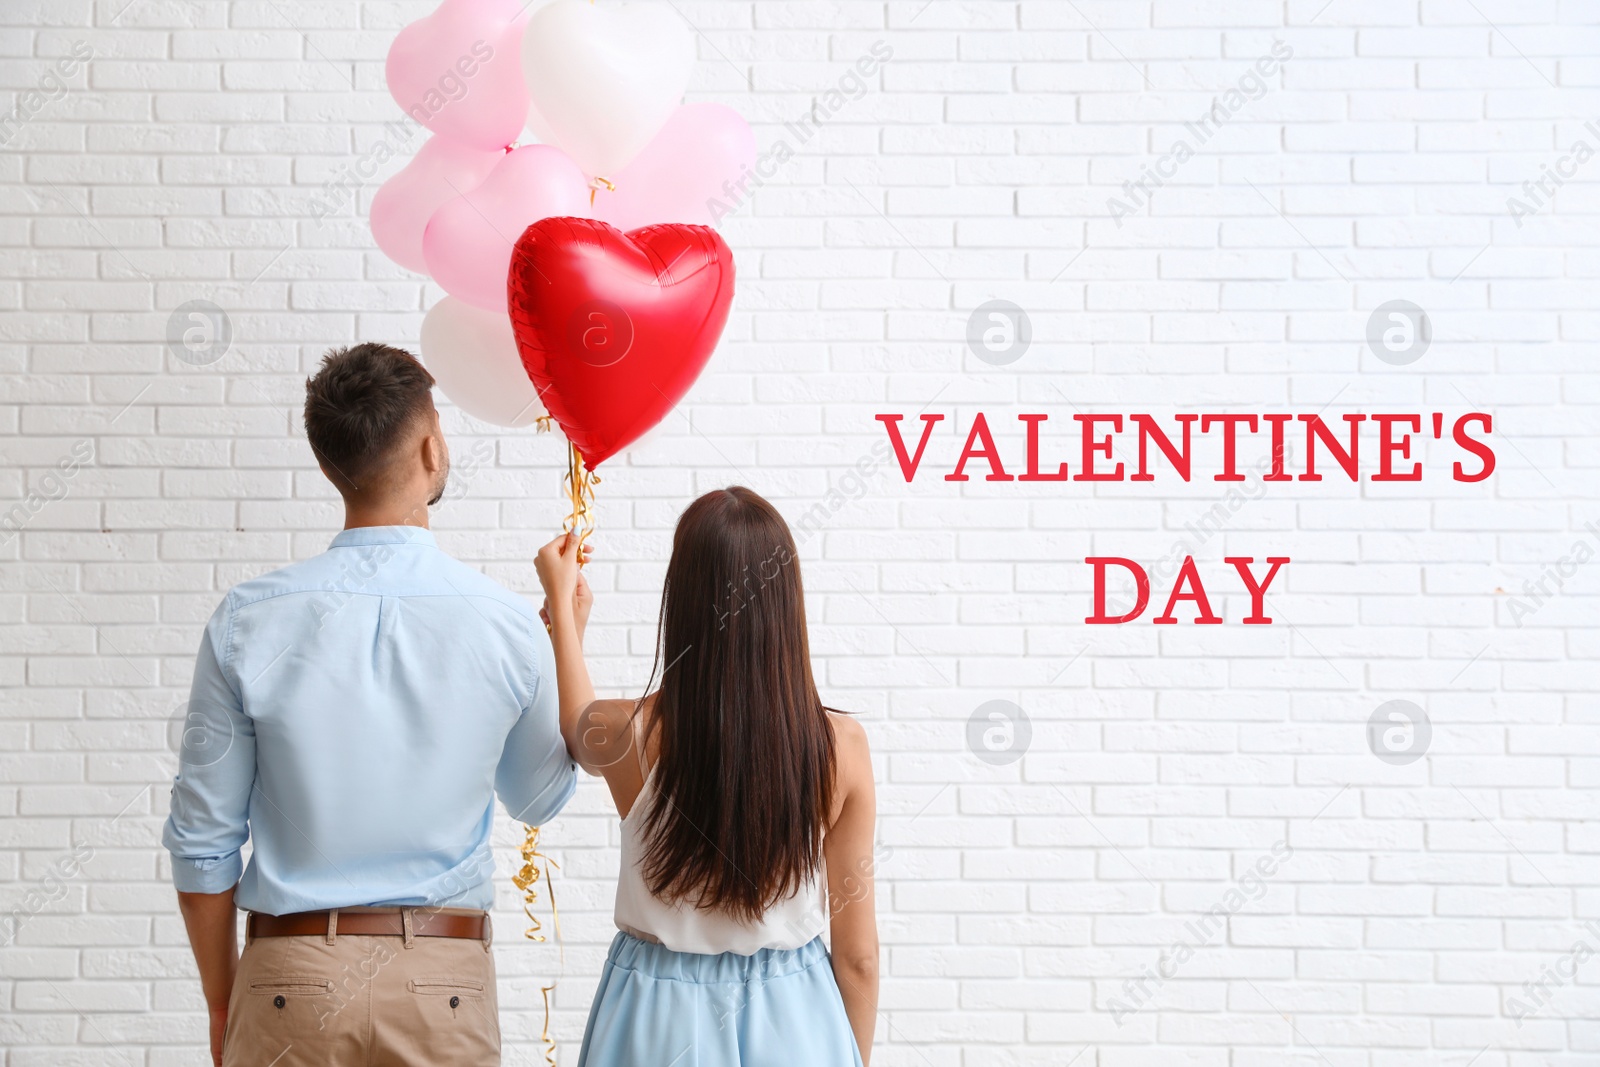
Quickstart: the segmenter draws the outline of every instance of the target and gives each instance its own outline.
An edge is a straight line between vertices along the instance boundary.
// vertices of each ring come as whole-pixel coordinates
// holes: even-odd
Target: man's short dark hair
[[[376,342],[329,350],[316,374],[307,380],[304,420],[308,440],[317,458],[343,492],[359,492],[381,474],[397,447],[409,437],[417,421],[427,415],[432,406],[430,391],[435,379],[413,355],[401,349]]]

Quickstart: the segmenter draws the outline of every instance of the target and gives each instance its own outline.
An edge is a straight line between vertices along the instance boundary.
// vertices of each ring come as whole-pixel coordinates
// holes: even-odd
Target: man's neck
[[[429,529],[429,509],[425,503],[399,502],[376,504],[354,504],[347,501],[346,506],[344,529],[383,526],[411,526]]]

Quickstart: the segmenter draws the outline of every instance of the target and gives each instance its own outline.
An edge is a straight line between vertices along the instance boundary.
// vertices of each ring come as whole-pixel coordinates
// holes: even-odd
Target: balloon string
[[[616,188],[616,184],[604,177],[597,176],[591,181],[590,198],[590,203],[592,207],[595,203],[596,195],[600,186],[604,186],[607,191],[615,192]]]
[[[585,467],[577,447],[569,442],[569,468],[564,480],[571,510],[562,527],[568,534],[576,534],[580,547],[593,532],[596,524],[594,511],[595,501],[595,487],[600,481],[599,477]]]
[[[538,844],[540,828],[529,825],[521,853],[524,865],[512,878],[513,883],[523,894],[524,913],[532,925],[524,932],[527,939],[541,943],[546,941],[542,924],[532,909],[537,900],[537,884],[542,876],[548,889],[553,929],[558,949],[559,968],[558,979],[541,988],[544,1016],[541,1034],[546,1064],[550,1067],[556,1067],[556,1043],[550,1032],[550,995],[555,989],[560,975],[564,975],[564,940],[562,935],[551,867],[559,869],[559,865],[539,851]],[[538,867],[541,860],[545,865],[542,873]]]
[[[550,1009],[550,994],[555,988],[555,983],[541,987],[544,1013],[544,1021],[540,1039],[544,1045],[544,1056],[547,1067],[557,1067],[556,1053],[556,1043],[549,1031]]]
[[[559,865],[539,851],[539,827],[529,825],[521,848],[522,866],[512,877],[513,884],[522,892],[524,913],[531,925],[525,932],[526,939],[542,943],[547,940],[542,923],[532,909],[538,898],[537,886],[542,876],[548,891],[553,930],[558,950],[559,967],[558,978],[541,987],[544,1014],[541,1035],[547,1067],[557,1067],[556,1043],[550,1032],[550,997],[565,969],[564,945],[553,879],[552,868],[559,869]],[[562,527],[570,534],[577,532],[580,546],[594,528],[594,487],[599,481],[597,476],[585,468],[576,445],[569,443],[569,466],[565,481],[572,510]],[[538,432],[548,432],[554,420],[548,415],[537,417]],[[541,873],[540,860],[545,865]]]
[[[523,865],[512,878],[513,884],[523,893],[525,914],[532,924],[525,934],[527,939],[539,942],[546,940],[542,932],[542,923],[531,909],[537,899],[537,884],[541,876],[537,862],[546,858],[538,849],[539,827],[528,825],[526,837],[521,849]]]

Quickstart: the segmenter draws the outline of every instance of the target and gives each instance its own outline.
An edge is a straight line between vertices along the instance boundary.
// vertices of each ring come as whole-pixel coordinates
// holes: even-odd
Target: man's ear
[[[445,465],[442,443],[442,438],[437,423],[437,415],[432,432],[423,434],[421,442],[421,456],[424,468],[431,474],[437,474]]]

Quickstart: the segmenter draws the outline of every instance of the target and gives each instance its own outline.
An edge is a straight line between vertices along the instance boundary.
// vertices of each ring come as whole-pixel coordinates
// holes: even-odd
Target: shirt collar
[[[420,527],[404,525],[361,527],[343,530],[333,538],[329,548],[355,547],[383,544],[415,544],[436,547],[436,539],[430,530]]]

